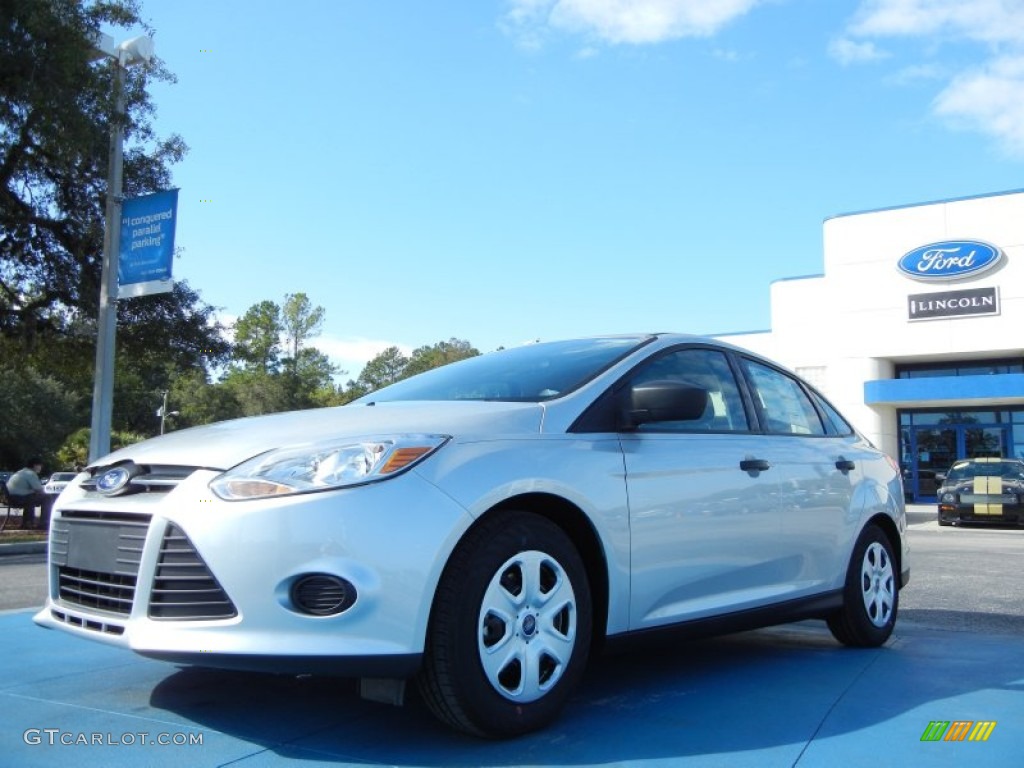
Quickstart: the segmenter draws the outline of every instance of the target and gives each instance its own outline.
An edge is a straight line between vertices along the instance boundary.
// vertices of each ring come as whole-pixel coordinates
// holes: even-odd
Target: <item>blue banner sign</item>
[[[937,242],[919,247],[905,254],[898,262],[898,268],[904,274],[914,279],[924,281],[948,281],[977,276],[995,267],[1000,261],[1002,254],[998,248],[987,243],[973,240]]]
[[[118,270],[119,298],[148,295],[173,290],[172,267],[177,211],[178,189],[162,192],[126,200],[122,204],[120,249]]]

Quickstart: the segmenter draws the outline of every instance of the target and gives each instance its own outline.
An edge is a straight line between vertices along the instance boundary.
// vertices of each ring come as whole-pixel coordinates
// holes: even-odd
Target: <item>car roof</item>
[[[980,457],[978,458],[966,459],[955,461],[950,469],[958,469],[972,466],[973,465],[983,465],[1006,464],[1018,465],[1024,468],[1024,460],[1007,457],[1003,458],[999,457]]]

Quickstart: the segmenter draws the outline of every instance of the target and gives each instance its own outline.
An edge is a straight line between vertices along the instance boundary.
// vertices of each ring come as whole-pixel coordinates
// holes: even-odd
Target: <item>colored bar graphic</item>
[[[920,741],[953,741],[957,742],[968,741],[987,741],[991,735],[997,723],[996,721],[930,721],[921,737]]]
[[[951,722],[947,721],[931,721],[926,728],[921,738],[921,741],[937,741],[941,740]]]
[[[979,721],[976,725],[969,738],[970,741],[987,741],[996,725],[996,721]]]
[[[954,721],[947,732],[944,739],[946,741],[963,741],[967,736],[970,730],[973,725],[973,721]]]

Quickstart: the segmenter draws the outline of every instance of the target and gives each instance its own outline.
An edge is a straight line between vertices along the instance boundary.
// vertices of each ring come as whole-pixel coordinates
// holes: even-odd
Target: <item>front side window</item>
[[[717,350],[694,348],[688,348],[662,355],[646,363],[634,372],[630,379],[630,384],[643,384],[658,381],[672,381],[691,387],[705,389],[708,394],[707,406],[700,417],[691,421],[667,421],[651,422],[641,425],[637,430],[643,432],[715,432],[748,431],[749,425],[737,384],[725,354]]]
[[[825,434],[825,430],[816,410],[804,390],[794,378],[775,369],[745,358],[744,365],[754,390],[754,396],[760,407],[765,431],[776,434],[815,435],[820,436]]]

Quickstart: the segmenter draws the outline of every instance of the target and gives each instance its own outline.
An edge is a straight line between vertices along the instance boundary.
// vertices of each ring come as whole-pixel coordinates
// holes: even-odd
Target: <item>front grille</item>
[[[131,612],[144,542],[150,520],[149,516],[97,514],[85,512],[66,511],[53,521],[50,542],[50,560],[57,569],[58,597],[63,603],[125,616]]]
[[[97,492],[96,480],[106,471],[117,466],[124,466],[132,476],[126,487],[111,495],[122,496],[137,493],[168,493],[198,469],[198,467],[169,465],[137,465],[132,462],[122,462],[118,464],[93,468],[91,477],[81,483],[81,488],[91,492]]]
[[[154,619],[203,620],[232,618],[238,614],[235,607],[189,539],[177,525],[169,524],[162,541],[149,604],[149,616]]]

